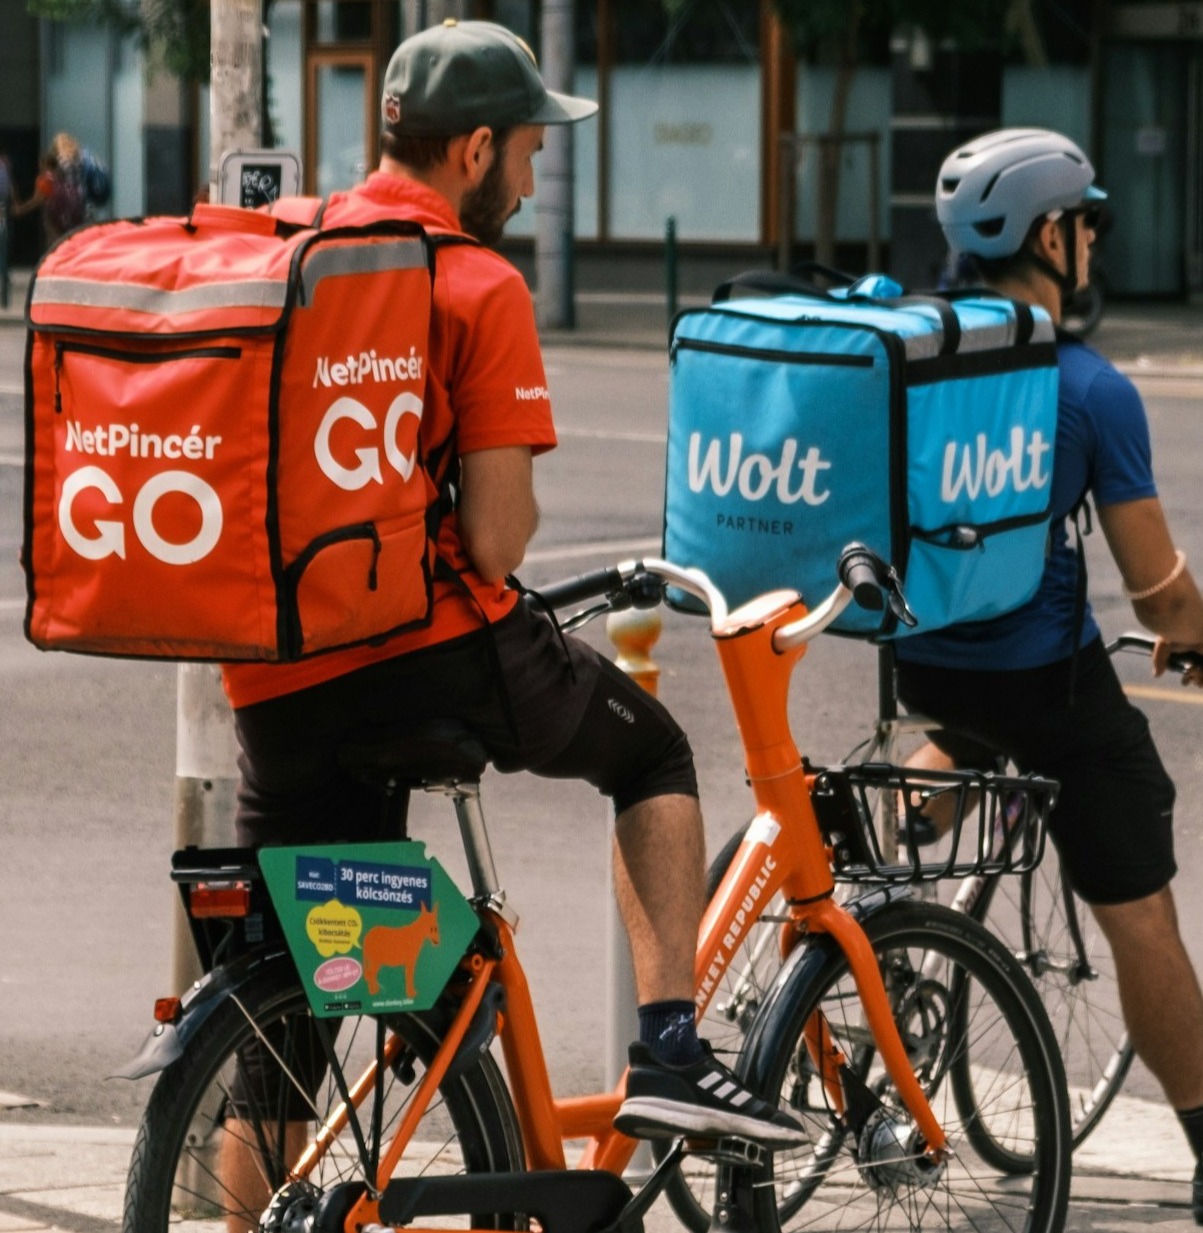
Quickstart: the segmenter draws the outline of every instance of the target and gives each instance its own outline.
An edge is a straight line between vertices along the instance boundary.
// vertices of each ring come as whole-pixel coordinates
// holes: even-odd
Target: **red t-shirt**
[[[442,443],[454,426],[459,455],[492,448],[528,446],[537,454],[556,445],[546,380],[529,292],[519,272],[500,255],[474,244],[452,244],[441,247],[436,256],[427,380],[420,434],[427,449]],[[502,584],[485,583],[472,569],[460,538],[456,514],[444,518],[439,535],[439,554],[460,572],[476,602],[454,583],[435,581],[434,615],[430,626],[392,638],[385,645],[356,647],[289,664],[228,664],[223,667],[224,686],[233,707],[242,707],[338,677],[358,668],[465,634],[481,626],[484,614],[492,622],[510,611],[518,596]],[[415,221],[434,233],[464,234],[452,207],[440,193],[406,178],[376,171],[362,186],[330,197],[322,222],[325,227],[364,223],[385,217]]]

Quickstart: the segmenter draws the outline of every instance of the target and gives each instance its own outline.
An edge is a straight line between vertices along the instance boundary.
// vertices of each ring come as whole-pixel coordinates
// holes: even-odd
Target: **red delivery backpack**
[[[310,226],[296,222],[307,199],[290,199],[285,218],[226,206],[198,205],[188,217],[106,222],[84,228],[60,240],[37,267],[28,301],[26,493],[24,559],[28,595],[26,634],[40,648],[122,656],[199,660],[285,661],[382,637],[429,621],[438,521],[447,505],[439,492],[450,449],[435,463],[419,451],[433,282],[433,241],[415,224],[393,221],[324,230],[316,222],[321,202],[309,202]]]

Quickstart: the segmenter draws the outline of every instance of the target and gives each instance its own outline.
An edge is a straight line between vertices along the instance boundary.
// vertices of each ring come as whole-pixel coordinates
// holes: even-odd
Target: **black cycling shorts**
[[[665,794],[698,795],[689,741],[663,705],[587,644],[559,634],[550,620],[521,601],[511,613],[488,629],[372,665],[312,687],[236,710],[235,723],[241,750],[237,830],[243,844],[369,841],[385,837],[377,792],[353,779],[339,763],[339,751],[348,736],[378,726],[393,728],[408,721],[455,719],[479,737],[498,771],[528,770],[545,777],[581,779],[611,798],[618,813],[641,801]]]
[[[1105,904],[1126,902],[1147,896],[1166,886],[1175,874],[1172,825],[1175,790],[1153,742],[1145,716],[1126,697],[1100,640],[1080,650],[1072,706],[1070,700],[1071,659],[1038,668],[1009,671],[967,671],[898,661],[898,694],[908,711],[932,718],[943,726],[927,735],[962,768],[993,770],[998,753],[1010,758],[1020,770],[1058,780],[1062,788],[1050,820],[1050,833],[1074,889],[1085,901]]]

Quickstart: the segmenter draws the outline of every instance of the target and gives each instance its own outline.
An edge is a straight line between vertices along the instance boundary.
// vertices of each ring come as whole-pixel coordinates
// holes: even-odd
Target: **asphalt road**
[[[17,561],[21,529],[21,331],[0,329],[0,833],[0,1090],[27,1094],[41,1103],[16,1119],[133,1124],[146,1095],[137,1085],[102,1079],[138,1047],[155,997],[168,991],[172,894],[165,872],[172,847],[176,671],[171,665],[129,663],[36,652],[21,637],[23,580]],[[518,939],[535,993],[557,1091],[580,1092],[601,1082],[601,999],[606,952],[607,805],[586,787],[490,774],[485,797],[499,867],[524,924]],[[562,447],[536,464],[542,523],[523,573],[531,584],[655,549],[660,525],[666,380],[664,358],[654,352],[556,347],[547,354]],[[669,614],[655,655],[662,669],[661,696],[682,716],[697,753],[712,851],[746,814],[749,800],[728,707],[703,625]],[[861,644],[829,637],[814,647],[798,672],[792,703],[799,744],[818,762],[839,759],[863,736],[875,703],[873,651]],[[1203,808],[1198,798],[1202,693],[1187,695],[1172,686],[1146,703],[1181,792],[1177,821],[1184,925],[1197,960],[1203,964],[1203,921],[1196,892],[1203,876]],[[1203,561],[1203,509],[1197,497],[1198,411],[1203,381],[1150,379],[1140,383],[1150,407],[1163,492],[1178,539],[1194,562]],[[1105,632],[1115,634],[1133,624],[1099,535],[1090,548],[1092,591]],[[418,812],[414,828],[454,872],[449,810],[441,800]],[[1150,1076],[1137,1070],[1127,1091],[1154,1097]],[[605,632],[596,624],[587,635],[606,647]]]

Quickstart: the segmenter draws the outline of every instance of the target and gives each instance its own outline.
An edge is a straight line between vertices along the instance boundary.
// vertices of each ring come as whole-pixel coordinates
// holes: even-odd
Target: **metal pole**
[[[778,163],[778,248],[777,269],[787,272],[792,264],[792,255],[795,219],[795,185],[798,155],[794,133],[782,132],[779,137],[780,153]]]
[[[666,291],[667,316],[670,338],[673,322],[677,313],[678,301],[678,264],[676,218],[671,216],[666,219],[665,242]]]
[[[610,869],[610,893],[607,899],[607,920],[605,1074],[606,1085],[612,1088],[628,1067],[628,1044],[638,1036],[638,1004],[628,939],[617,908]],[[651,656],[651,650],[661,634],[661,619],[658,611],[631,609],[611,614],[607,619],[606,632],[618,651],[615,663],[653,696],[658,692],[659,668]],[[652,1170],[652,1158],[649,1145],[641,1142],[628,1168],[628,1175],[644,1176]]]
[[[233,841],[233,818],[237,773],[232,716],[221,687],[219,669],[207,664],[181,664],[177,671],[177,710],[175,832],[177,848],[192,844],[200,846],[228,846]],[[222,154],[228,150],[256,148],[261,144],[262,19],[260,0],[211,0],[210,172],[210,200],[218,200],[217,176]],[[199,973],[182,911],[174,918],[172,956],[172,981],[177,992],[186,988]]]
[[[879,220],[879,141],[877,132],[868,134],[869,152],[869,250],[868,269],[873,272],[881,271],[881,254]]]
[[[573,278],[573,205],[574,183],[572,125],[562,124],[546,128],[538,176],[539,186],[535,207],[536,314],[539,327],[568,329],[575,325]],[[542,76],[549,89],[571,93],[573,72],[573,0],[542,0]]]

